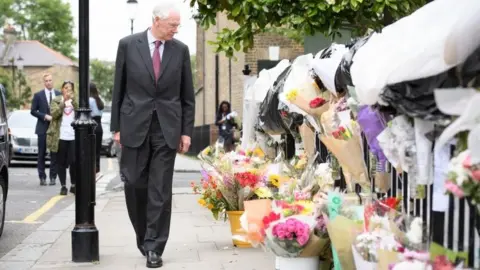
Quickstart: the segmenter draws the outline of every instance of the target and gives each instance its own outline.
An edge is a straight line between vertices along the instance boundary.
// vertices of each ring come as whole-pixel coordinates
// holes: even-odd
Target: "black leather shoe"
[[[146,256],[146,254],[145,250],[143,246],[138,246],[138,248],[143,256]]]
[[[147,260],[146,267],[149,268],[159,268],[163,266],[163,262],[162,259],[157,252],[152,251],[148,251],[147,254]]]
[[[52,186],[56,185],[56,183],[55,179],[50,179],[49,185]]]
[[[46,186],[47,184],[46,179],[42,178],[40,180],[40,185],[42,186]]]

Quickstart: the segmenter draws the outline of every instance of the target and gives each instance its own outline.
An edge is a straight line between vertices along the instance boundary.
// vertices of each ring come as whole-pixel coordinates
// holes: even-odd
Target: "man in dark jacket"
[[[37,122],[35,132],[38,137],[38,160],[37,167],[40,180],[40,185],[46,186],[45,159],[47,150],[46,135],[50,122],[52,118],[50,114],[50,103],[55,97],[61,95],[61,93],[53,88],[53,84],[52,75],[47,73],[43,77],[45,88],[34,94],[31,109],[31,114],[37,118]],[[56,158],[55,153],[50,153],[50,185],[55,185],[57,175],[56,166]]]

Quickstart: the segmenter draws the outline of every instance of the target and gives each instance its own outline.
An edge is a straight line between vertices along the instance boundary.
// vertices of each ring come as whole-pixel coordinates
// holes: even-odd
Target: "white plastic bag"
[[[335,77],[335,74],[343,56],[349,50],[342,44],[336,44],[332,46],[332,54],[330,58],[321,59],[315,58],[312,65],[315,72],[319,77],[322,82],[327,89],[327,90],[336,95],[336,90],[334,81]]]
[[[351,69],[352,80],[356,88],[358,99],[361,104],[372,105],[380,101],[379,95],[384,86],[391,84],[423,78],[439,74],[465,61],[468,56],[480,45],[480,4],[479,0],[436,0],[424,6],[408,16],[384,28],[381,33],[374,34],[363,47],[361,47],[354,57]]]
[[[283,92],[279,94],[279,99],[282,103],[286,104],[291,112],[295,112],[306,116],[306,112],[300,108],[299,104],[308,104],[312,99],[316,98],[319,93],[316,85],[314,81],[308,72],[312,69],[313,57],[311,53],[306,55],[302,55],[296,58],[292,64],[292,69],[287,78],[284,84]],[[292,102],[288,97],[292,92],[296,92],[296,98]]]

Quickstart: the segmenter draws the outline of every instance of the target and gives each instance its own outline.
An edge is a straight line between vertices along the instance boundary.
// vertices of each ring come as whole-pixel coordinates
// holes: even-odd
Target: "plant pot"
[[[242,229],[240,221],[240,218],[244,212],[245,211],[227,211],[228,219],[229,219],[232,236],[235,235],[246,235],[246,232]],[[252,247],[250,243],[234,239],[232,241],[234,246],[236,247],[243,248],[248,248]]]
[[[299,270],[297,269],[306,270],[318,270],[320,266],[320,264],[319,257],[298,257],[294,258],[276,257],[276,261],[278,261],[278,269],[281,270]]]

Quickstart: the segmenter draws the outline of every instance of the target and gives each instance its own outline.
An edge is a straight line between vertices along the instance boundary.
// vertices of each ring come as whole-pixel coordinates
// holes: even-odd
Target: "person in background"
[[[230,103],[226,101],[222,101],[218,109],[216,117],[216,125],[219,126],[219,138],[223,139],[224,148],[227,153],[233,150],[234,142],[234,129],[237,125],[234,120],[235,112],[232,113]]]
[[[56,153],[57,157],[57,169],[59,178],[61,185],[60,195],[67,195],[68,191],[66,187],[66,173],[68,167],[69,169],[71,186],[69,191],[75,195],[75,185],[76,181],[75,170],[75,133],[72,124],[75,119],[75,110],[78,109],[78,99],[76,94],[75,94],[73,82],[67,81],[62,84],[62,94],[53,100],[51,106],[51,113],[52,119],[47,134],[47,146],[50,151]]]
[[[104,103],[100,97],[98,90],[95,84],[92,81],[90,84],[90,92],[89,105],[91,110],[91,114],[92,118],[96,121],[97,125],[95,130],[96,140],[96,167],[97,179],[100,175],[100,159],[102,144],[103,131],[102,124],[101,120],[104,107]]]
[[[47,73],[43,75],[43,80],[45,88],[34,94],[31,107],[31,115],[37,118],[37,122],[35,130],[35,134],[37,134],[38,142],[38,153],[37,168],[41,186],[46,186],[45,159],[47,151],[47,136],[46,134],[52,119],[50,109],[50,104],[55,97],[61,95],[61,93],[53,88],[53,80],[51,74]],[[50,170],[49,174],[50,180],[50,185],[55,185],[57,175],[56,166],[57,168],[56,162],[55,153],[50,153]]]

